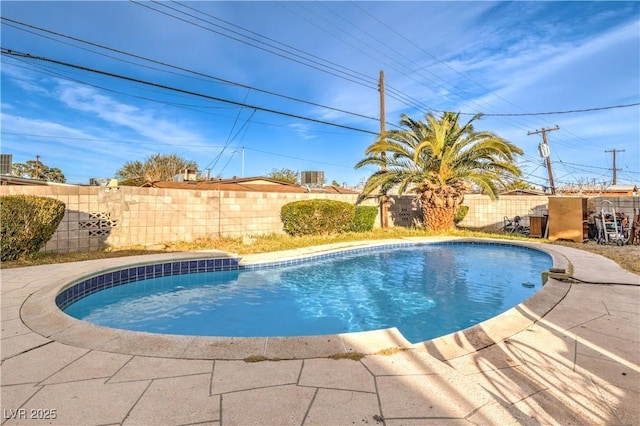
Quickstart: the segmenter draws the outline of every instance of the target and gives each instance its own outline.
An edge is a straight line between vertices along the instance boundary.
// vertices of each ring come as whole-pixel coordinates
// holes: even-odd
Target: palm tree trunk
[[[455,228],[454,217],[457,208],[448,206],[440,207],[436,207],[424,202],[422,208],[423,222],[426,229],[437,232],[450,230]]]
[[[450,186],[446,185],[440,186],[424,183],[423,190],[420,194],[421,208],[423,216],[423,222],[426,229],[437,232],[450,230],[455,228],[454,216],[459,206],[463,201],[464,193],[462,186]]]

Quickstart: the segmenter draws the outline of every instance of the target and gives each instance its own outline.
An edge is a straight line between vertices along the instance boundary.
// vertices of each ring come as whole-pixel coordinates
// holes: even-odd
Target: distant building
[[[76,186],[76,185],[64,183],[60,183],[20,177],[7,175],[0,175],[0,185],[13,185],[36,186]]]
[[[257,192],[305,193],[311,192],[316,193],[341,194],[357,194],[360,192],[346,188],[329,186],[313,187],[282,182],[271,178],[258,176],[260,177],[254,177],[192,181],[184,181],[180,182],[172,181],[161,181],[147,182],[141,186],[143,187],[181,189],[202,190],[246,191]]]
[[[557,191],[558,195],[575,196],[598,197],[632,196],[638,195],[638,189],[637,185],[630,184],[632,185],[604,185],[600,186],[596,185],[575,185],[558,188]]]

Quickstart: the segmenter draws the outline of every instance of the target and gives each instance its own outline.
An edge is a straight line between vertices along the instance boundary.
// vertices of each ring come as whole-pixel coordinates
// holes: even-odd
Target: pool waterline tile
[[[240,270],[263,269],[277,266],[302,263],[319,259],[391,248],[428,245],[445,245],[466,244],[515,246],[549,254],[554,260],[554,266],[557,262],[557,253],[550,252],[535,245],[523,243],[506,243],[499,241],[479,242],[468,239],[440,239],[423,241],[412,239],[404,239],[391,242],[387,240],[370,242],[363,246],[342,243],[334,244],[329,247],[324,247],[309,249],[300,249],[277,253],[269,253],[261,255],[249,255],[244,257],[232,256],[208,258],[205,253],[196,253],[190,254],[197,259],[178,259],[158,260],[144,264],[131,265],[123,269],[112,268],[102,274],[111,273],[112,285],[120,285],[113,283],[114,272],[120,271],[120,281],[134,281],[140,278],[138,272],[146,272],[149,266],[153,272],[156,264],[163,265],[160,271],[168,271],[171,266],[171,274],[175,274],[177,268],[180,273],[187,273],[191,270],[192,262],[196,269],[201,268],[203,260],[208,270],[212,269],[217,270],[228,267],[234,270]],[[232,345],[221,351],[217,344],[229,339],[225,338],[191,336],[191,343],[186,345],[181,341],[180,345],[186,358],[212,359],[223,354],[222,359],[239,359],[233,355],[233,346],[237,348],[244,345]],[[60,300],[62,294],[78,283],[84,283],[85,289],[77,294],[88,294],[91,290],[91,285],[97,283],[97,275],[85,276],[74,283],[58,285],[58,294],[55,300]],[[371,353],[375,353],[374,346],[368,343],[351,345],[343,343],[339,351],[348,352],[352,351],[358,347],[371,349]],[[127,350],[129,339],[116,339],[119,352],[138,354],[145,353],[147,351]],[[300,354],[293,353],[292,357],[299,357],[303,358],[313,356],[315,350],[309,351],[308,345],[304,344],[299,347]],[[74,319],[63,313],[56,307],[59,316],[63,316],[75,323],[85,323]],[[348,333],[344,335],[335,335],[334,337],[349,335],[348,341],[358,342],[360,339],[350,336],[357,333]],[[279,352],[273,345],[268,351],[265,344],[264,355],[269,351],[272,356]],[[381,341],[379,349],[386,349],[390,346]],[[241,351],[245,354],[249,351],[253,352],[258,347],[250,345],[253,349]],[[166,356],[177,356],[176,351],[172,350]],[[96,346],[90,343],[82,346],[92,348]],[[367,341],[368,337],[362,337],[362,342]],[[310,336],[312,342],[318,336]],[[283,338],[289,340],[295,340],[300,338]],[[118,330],[113,330],[118,332],[135,333]],[[74,339],[73,344],[78,344],[78,340]],[[421,347],[418,343],[414,347]]]
[[[292,265],[313,264],[314,261],[321,261],[335,258],[342,259],[349,256],[357,256],[372,253],[388,252],[397,249],[410,249],[424,247],[477,246],[481,244],[470,244],[466,241],[454,241],[452,242],[425,243],[413,242],[392,243],[328,252],[323,252],[318,254],[295,259],[284,259],[259,263],[252,263],[241,265],[238,258],[216,258],[209,262],[210,269],[202,272],[202,267],[207,263],[205,259],[186,260],[179,262],[179,275],[186,274],[193,275],[205,272],[229,271],[233,267],[235,271],[260,270]],[[92,283],[92,278],[70,286],[57,296],[56,303],[63,310],[84,298],[99,291],[114,288],[125,283],[120,278],[120,270],[115,271],[109,271],[97,276],[97,285],[87,287],[87,282]],[[175,263],[167,263],[158,262],[138,266],[137,281],[142,283],[146,280],[155,279],[174,275]],[[485,243],[486,247],[515,248],[513,244]],[[410,340],[415,341],[424,340],[427,336],[410,332]],[[233,334],[220,331],[219,335]],[[144,271],[145,275],[141,276],[140,271]],[[285,336],[289,334],[285,332],[280,333]],[[129,278],[126,282],[133,282]],[[541,253],[538,249],[534,251]]]

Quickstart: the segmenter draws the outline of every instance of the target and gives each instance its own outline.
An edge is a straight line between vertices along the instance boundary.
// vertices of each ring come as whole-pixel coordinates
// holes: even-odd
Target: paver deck
[[[141,261],[190,257],[201,253],[156,255],[1,270],[1,388],[2,424],[115,425],[341,425],[364,424],[409,425],[468,425],[549,424],[640,425],[640,278],[603,257],[566,247],[550,246],[555,262],[567,266],[572,278],[561,281],[552,278],[535,297],[502,315],[464,331],[413,346],[394,330],[308,338],[254,339],[220,339],[150,336],[130,332],[105,330],[67,318],[56,309],[50,296],[68,281],[97,270]],[[267,261],[273,257],[306,255],[315,249],[257,256],[247,261]],[[328,354],[356,352],[366,353],[362,359],[329,359]],[[250,363],[243,360],[247,355],[263,355],[263,361]],[[397,350],[378,354],[377,350],[391,347]]]

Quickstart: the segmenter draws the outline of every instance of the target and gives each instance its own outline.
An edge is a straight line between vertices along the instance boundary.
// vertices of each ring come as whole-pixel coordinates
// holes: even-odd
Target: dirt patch
[[[557,241],[552,244],[555,244],[570,247],[594,253],[613,260],[625,269],[636,274],[640,274],[640,246],[636,245],[626,245],[622,246],[612,245],[600,245],[593,241],[591,241],[584,243],[579,243],[564,241]]]

